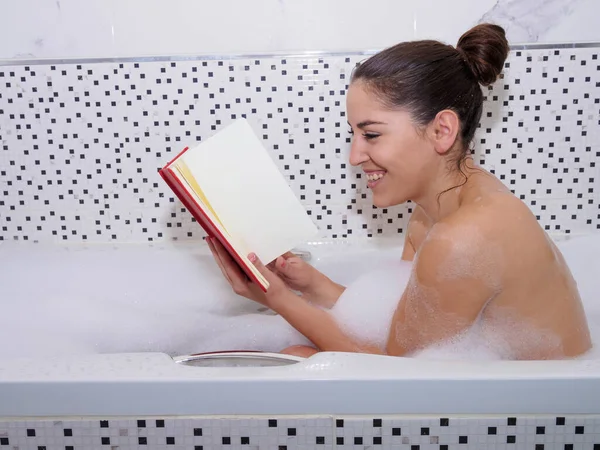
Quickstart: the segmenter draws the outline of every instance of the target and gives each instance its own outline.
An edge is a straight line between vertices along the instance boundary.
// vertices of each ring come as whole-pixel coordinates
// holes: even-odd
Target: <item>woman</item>
[[[413,261],[411,277],[393,316],[387,343],[383,346],[362,343],[343,332],[327,311],[345,290],[305,263],[289,254],[277,259],[271,268],[266,268],[251,254],[251,259],[272,284],[265,295],[243,275],[216,241],[208,241],[213,254],[235,292],[273,308],[317,347],[294,347],[283,351],[306,357],[318,351],[363,352],[403,356],[452,338],[478,322],[505,329],[503,338],[510,349],[510,357],[517,359],[550,359],[572,357],[586,352],[591,346],[589,330],[577,287],[561,254],[540,226],[532,212],[493,175],[474,164],[469,148],[482,113],[483,96],[480,85],[491,85],[500,74],[509,50],[503,28],[483,23],[465,33],[454,48],[435,41],[402,42],[375,55],[356,68],[347,95],[347,117],[353,138],[350,156],[351,165],[362,167],[375,205],[382,208],[411,201],[417,205],[409,222],[402,258]],[[298,296],[290,288],[301,291],[304,295]],[[525,329],[531,332],[526,335],[516,331]]]

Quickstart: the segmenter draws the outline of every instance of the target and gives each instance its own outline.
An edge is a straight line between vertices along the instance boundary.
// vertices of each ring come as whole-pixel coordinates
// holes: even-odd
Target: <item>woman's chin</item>
[[[389,199],[374,197],[373,198],[373,205],[377,207],[378,208],[387,208],[393,206],[395,206],[397,203],[390,202]]]
[[[396,206],[405,203],[409,199],[404,199],[396,197],[397,198],[393,198],[381,194],[377,194],[373,193],[372,201],[373,205],[379,208],[386,208]]]

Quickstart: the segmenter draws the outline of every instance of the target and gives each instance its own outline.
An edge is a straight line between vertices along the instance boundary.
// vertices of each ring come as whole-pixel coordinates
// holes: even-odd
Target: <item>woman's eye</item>
[[[380,136],[379,134],[375,133],[362,133],[363,137],[367,140],[371,140],[376,138]],[[349,129],[348,132],[350,135],[354,135],[354,131],[351,129]]]
[[[379,137],[379,134],[373,133],[364,133],[363,135],[367,140],[371,140],[376,138]]]

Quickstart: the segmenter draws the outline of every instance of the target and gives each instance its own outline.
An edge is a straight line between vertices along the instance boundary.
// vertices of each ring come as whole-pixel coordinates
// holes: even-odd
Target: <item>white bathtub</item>
[[[276,367],[193,367],[175,363],[173,351],[153,351],[123,343],[119,351],[90,355],[75,346],[72,352],[53,352],[41,341],[21,345],[18,337],[4,334],[2,339],[12,339],[19,353],[0,358],[0,417],[127,416],[315,415],[456,414],[600,414],[600,361],[592,359],[571,361],[485,361],[437,361],[358,354],[324,353],[288,365]],[[57,290],[81,293],[81,289],[94,290],[93,301],[120,292],[125,299],[140,293],[140,298],[125,305],[145,303],[146,309],[165,305],[169,300],[169,283],[179,280],[180,285],[203,284],[195,279],[196,269],[189,271],[191,261],[196,261],[208,274],[218,275],[205,249],[200,246],[179,245],[133,246],[94,245],[44,246],[29,244],[1,244],[0,264],[4,278],[0,278],[0,293],[5,310],[5,327],[10,321],[28,323],[40,310],[27,308],[15,309],[23,315],[6,318],[6,307],[17,290],[55,295]],[[313,264],[341,283],[349,283],[365,268],[377,262],[399,258],[400,243],[379,240],[360,243],[312,244],[302,248],[311,252]],[[586,269],[600,236],[576,250],[585,253],[576,271]],[[124,267],[92,266],[90,261],[121,261]],[[241,302],[238,310],[245,313],[258,309],[254,304]],[[148,265],[141,267],[129,267],[131,254]],[[55,313],[52,307],[37,299],[42,311]],[[149,267],[162,267],[161,272],[152,272]],[[93,323],[79,316],[86,327]],[[41,280],[42,273],[47,273],[50,281]],[[104,323],[107,333],[111,332],[110,324]],[[165,316],[164,321],[177,319]]]

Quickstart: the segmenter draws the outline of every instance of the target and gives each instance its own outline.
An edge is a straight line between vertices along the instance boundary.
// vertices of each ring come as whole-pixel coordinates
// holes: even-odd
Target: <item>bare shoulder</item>
[[[480,223],[465,218],[460,220],[440,221],[432,227],[417,252],[415,258],[415,274],[422,283],[432,286],[457,282],[462,283],[486,279],[490,287],[496,287],[499,281],[490,279],[500,273],[500,264],[504,261],[502,245],[494,234],[493,224],[489,225],[484,220]]]
[[[487,242],[501,242],[506,243],[506,241],[532,231],[540,231],[537,219],[528,207],[520,200],[510,193],[498,193],[481,196],[466,202],[453,214],[440,222],[447,232],[452,234],[456,237],[467,237],[473,240],[483,239]]]
[[[526,205],[513,195],[499,193],[468,202],[456,212],[433,226],[422,245],[421,253],[425,267],[436,267],[435,263],[455,267],[456,276],[461,271],[462,277],[485,278],[492,284],[500,283],[491,279],[502,274],[510,264],[511,259],[526,253],[537,252],[541,246],[548,245],[545,236],[535,217]]]

